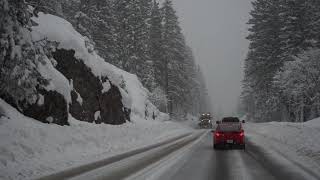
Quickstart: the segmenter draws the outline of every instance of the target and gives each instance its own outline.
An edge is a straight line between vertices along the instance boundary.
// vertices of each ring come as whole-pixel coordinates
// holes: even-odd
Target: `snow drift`
[[[319,138],[320,134],[320,118],[319,118],[303,123],[280,122],[260,123],[248,123],[245,127],[248,132],[253,132],[262,135],[266,138],[286,145],[292,149],[294,149],[299,155],[303,156],[307,156],[319,162],[320,158],[320,142]]]
[[[27,117],[23,115],[0,98],[0,179],[31,179],[82,164],[96,161],[110,156],[128,151],[143,146],[159,142],[171,137],[183,134],[192,130],[184,127],[178,124],[168,121],[150,121],[142,120],[117,126],[104,124],[96,124],[78,121],[69,115],[70,126],[48,125]]]

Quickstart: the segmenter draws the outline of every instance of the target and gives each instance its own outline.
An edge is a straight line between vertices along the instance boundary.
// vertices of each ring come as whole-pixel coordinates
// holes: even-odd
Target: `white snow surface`
[[[38,96],[37,104],[38,106],[42,106],[44,103],[44,96],[40,94]]]
[[[70,126],[60,126],[53,124],[44,124],[23,115],[4,101],[0,99],[0,105],[1,113],[5,116],[0,117],[0,179],[31,179],[39,177],[69,168],[92,162],[144,146],[156,143],[184,133],[194,131],[191,129],[169,121],[153,121],[141,119],[136,119],[136,121],[117,126],[102,124],[98,125],[79,121],[70,116]]]
[[[62,95],[63,95],[68,104],[71,103],[71,95],[70,93],[72,89],[69,82],[64,75],[59,72],[59,71],[55,69],[50,60],[46,57],[44,58],[45,64],[41,63],[39,63],[38,69],[40,73],[45,79],[50,80],[48,85],[45,87],[47,91],[53,90],[51,91],[56,91]]]
[[[95,121],[96,121],[100,118],[101,118],[100,114],[101,112],[100,111],[96,111],[94,115]]]
[[[249,133],[258,134],[266,140],[259,138],[256,139],[255,143],[259,144],[264,142],[261,141],[268,141],[269,144],[276,144],[275,147],[284,146],[296,153],[299,156],[306,157],[310,159],[315,161],[320,167],[320,118],[319,118],[303,123],[280,122],[260,123],[247,123],[245,126],[245,130]]]
[[[77,99],[76,99],[78,103],[82,106],[83,104],[83,100],[80,94],[76,91],[75,91],[77,95]]]
[[[106,82],[105,82],[101,85],[103,86],[102,93],[105,93],[109,91],[111,87],[110,82],[108,81]]]

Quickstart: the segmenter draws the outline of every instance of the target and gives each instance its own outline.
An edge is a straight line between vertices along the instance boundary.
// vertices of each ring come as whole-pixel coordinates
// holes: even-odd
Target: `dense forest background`
[[[249,50],[245,63],[245,77],[243,82],[242,105],[242,111],[247,112],[249,118],[258,121],[286,121],[303,122],[320,116],[320,1],[316,0],[257,0],[253,1],[253,8],[250,14],[252,18],[248,21],[250,34],[247,38],[250,42]]]
[[[14,34],[6,34],[14,40],[18,41],[23,32],[18,31],[32,26],[31,15],[36,16],[38,11],[59,16],[69,21],[81,34],[87,38],[87,46],[98,53],[105,61],[131,73],[136,74],[145,87],[150,91],[149,98],[160,110],[174,116],[183,117],[188,113],[196,114],[200,112],[211,110],[204,78],[201,69],[196,63],[191,48],[187,45],[171,0],[166,0],[160,5],[156,0],[28,0],[24,1],[18,0],[10,1],[10,5],[1,17],[1,29],[5,32],[14,32]],[[24,58],[18,57],[11,61],[11,65],[1,68],[0,88],[1,94],[8,94],[16,101],[26,101],[28,105],[34,103],[33,95],[39,82],[45,84],[46,82],[41,80],[36,70],[36,64],[41,60],[39,54],[50,54],[50,47],[42,48],[48,43],[34,42],[21,42],[24,46]],[[15,51],[5,35],[2,42],[7,42],[7,47],[1,49],[2,56],[0,62],[4,63]],[[14,19],[9,26],[5,22],[6,18]],[[8,2],[5,0],[0,2],[3,7],[8,6]],[[11,73],[13,69],[18,67],[20,73]],[[30,55],[30,51],[38,53]]]

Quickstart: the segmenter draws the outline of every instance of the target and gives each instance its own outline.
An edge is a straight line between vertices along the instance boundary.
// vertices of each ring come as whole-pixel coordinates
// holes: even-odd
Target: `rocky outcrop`
[[[73,89],[71,92],[71,102],[69,105],[64,96],[56,91],[48,91],[43,88],[38,89],[39,96],[37,102],[34,104],[27,104],[24,102],[18,102],[11,98],[10,94],[0,94],[0,97],[13,106],[25,115],[45,123],[54,123],[60,125],[69,125],[68,118],[68,112],[75,118],[82,121],[117,125],[125,123],[126,121],[130,121],[130,109],[125,108],[122,102],[122,96],[118,87],[111,83],[107,77],[96,77],[86,65],[82,61],[75,58],[75,51],[70,50],[59,49],[52,53],[53,57],[57,62],[56,69],[68,79]],[[103,83],[109,83],[108,90],[103,90]]]
[[[73,87],[73,91],[71,92],[72,102],[69,107],[69,111],[73,117],[79,120],[89,122],[103,123],[112,124],[122,124],[126,122],[129,118],[130,110],[126,109],[122,103],[122,97],[118,87],[114,85],[109,81],[108,77],[96,77],[91,71],[91,69],[86,66],[83,61],[79,60],[74,57],[75,51],[71,50],[58,49],[52,54],[57,63],[56,69],[62,73],[66,78],[70,80]],[[110,83],[110,87],[108,91],[102,92],[103,88],[102,83]]]
[[[11,96],[10,94],[2,94],[1,93],[0,98],[4,100],[8,103],[14,107],[24,115],[40,121],[44,123],[54,123],[60,125],[69,125],[68,120],[68,106],[66,101],[64,97],[60,94],[55,91],[47,91],[42,89],[38,89],[39,94],[41,94],[38,98],[37,103],[33,104],[27,104],[24,102],[15,101]]]
[[[62,95],[58,93],[55,91],[48,91],[40,90],[42,97],[37,100],[39,101],[37,102],[42,101],[44,102],[34,104],[29,106],[23,110],[24,115],[28,116],[43,122],[46,123],[54,123],[60,125],[69,125],[68,120],[68,108],[67,103]]]

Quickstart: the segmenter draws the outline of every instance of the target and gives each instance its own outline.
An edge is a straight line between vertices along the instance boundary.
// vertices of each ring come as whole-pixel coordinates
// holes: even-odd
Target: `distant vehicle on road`
[[[224,117],[221,122],[217,120],[217,125],[215,130],[211,132],[213,132],[213,145],[214,149],[216,149],[220,147],[227,147],[225,146],[232,147],[236,146],[245,149],[245,137],[244,130],[242,124],[246,122],[244,120],[240,122],[239,118],[235,117]]]
[[[211,113],[203,113],[199,118],[199,124],[198,122],[199,128],[208,128],[212,129],[213,125],[212,124],[212,117]]]
[[[235,117],[227,117],[223,118],[221,122],[224,123],[240,123],[240,122],[239,118]],[[244,120],[242,120],[242,123],[244,123]]]

